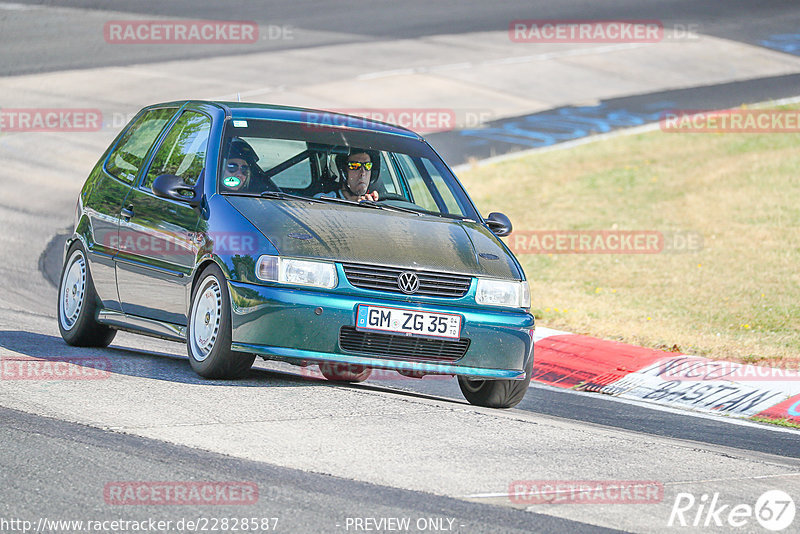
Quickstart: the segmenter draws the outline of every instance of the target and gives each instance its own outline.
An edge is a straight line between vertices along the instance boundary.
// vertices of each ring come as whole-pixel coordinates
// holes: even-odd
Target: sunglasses
[[[235,163],[227,163],[226,168],[228,172],[232,174],[238,172],[240,169],[243,174],[249,174],[250,170],[249,165],[245,164],[240,165]]]
[[[373,162],[347,162],[347,166],[348,170],[352,170],[353,171],[361,169],[362,167],[369,172],[373,166]]]

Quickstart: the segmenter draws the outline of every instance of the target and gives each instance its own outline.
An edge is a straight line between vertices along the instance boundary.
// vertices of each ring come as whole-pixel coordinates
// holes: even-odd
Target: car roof
[[[242,102],[209,101],[190,100],[172,103],[180,105],[194,103],[215,105],[225,109],[226,113],[234,119],[258,119],[328,126],[335,128],[351,129],[402,136],[407,138],[422,139],[420,135],[406,128],[366,118],[330,111],[307,108]]]

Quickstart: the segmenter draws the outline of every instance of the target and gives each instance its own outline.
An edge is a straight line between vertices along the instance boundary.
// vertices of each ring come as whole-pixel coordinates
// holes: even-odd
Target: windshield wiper
[[[384,205],[377,202],[368,200],[356,201],[334,197],[329,197],[324,196],[320,197],[315,197],[316,200],[329,201],[339,203],[343,203],[356,206],[369,207],[375,209],[380,209],[392,211],[410,213],[421,216],[420,212],[413,210],[394,206]]]
[[[270,198],[286,200],[300,200],[312,202],[320,202],[320,200],[316,198],[297,195],[282,192],[274,191],[263,191],[259,196],[263,198]]]
[[[380,204],[379,201],[364,200],[360,202],[359,201],[359,205],[373,206],[378,208],[383,209],[394,211],[414,214],[418,216],[422,215],[420,212],[412,209],[400,207],[392,205]]]

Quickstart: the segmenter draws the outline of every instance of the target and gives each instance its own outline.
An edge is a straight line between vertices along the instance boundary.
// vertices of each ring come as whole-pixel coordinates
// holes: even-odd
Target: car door
[[[147,170],[125,200],[126,215],[120,222],[120,250],[117,263],[117,282],[123,311],[127,314],[179,325],[187,325],[186,306],[190,282],[197,251],[194,234],[200,219],[200,212],[186,203],[157,197],[152,193],[152,183],[158,175],[167,174],[180,176],[187,185],[194,186],[205,168],[211,118],[199,111],[185,110],[176,120],[155,151]]]
[[[124,200],[129,193],[142,166],[148,151],[166,125],[177,111],[177,107],[146,110],[138,115],[123,132],[101,166],[95,169],[94,186],[85,199],[83,208],[90,222],[92,239],[86,245],[95,288],[104,308],[119,311],[120,307],[116,281],[115,263],[114,259],[119,250],[119,223]]]

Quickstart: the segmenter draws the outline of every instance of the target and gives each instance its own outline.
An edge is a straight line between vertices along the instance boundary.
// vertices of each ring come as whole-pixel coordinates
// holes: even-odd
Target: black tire
[[[463,395],[470,404],[480,406],[494,408],[512,408],[521,402],[527,391],[531,381],[533,362],[532,353],[526,368],[526,377],[522,380],[476,380],[466,377],[458,376],[458,383]]]
[[[116,330],[96,322],[97,314],[101,304],[95,290],[86,254],[80,242],[76,240],[69,248],[61,273],[58,294],[57,311],[59,330],[62,337],[68,345],[83,347],[107,347],[116,335]]]
[[[337,382],[348,382],[353,383],[362,382],[370,376],[371,372],[371,368],[361,365],[332,362],[324,362],[319,364],[320,371],[327,380]]]
[[[243,377],[251,367],[255,359],[255,355],[235,352],[231,350],[231,316],[230,299],[226,279],[217,265],[210,265],[201,274],[193,290],[191,304],[188,317],[187,338],[187,348],[191,367],[200,376],[212,379],[233,379]]]

